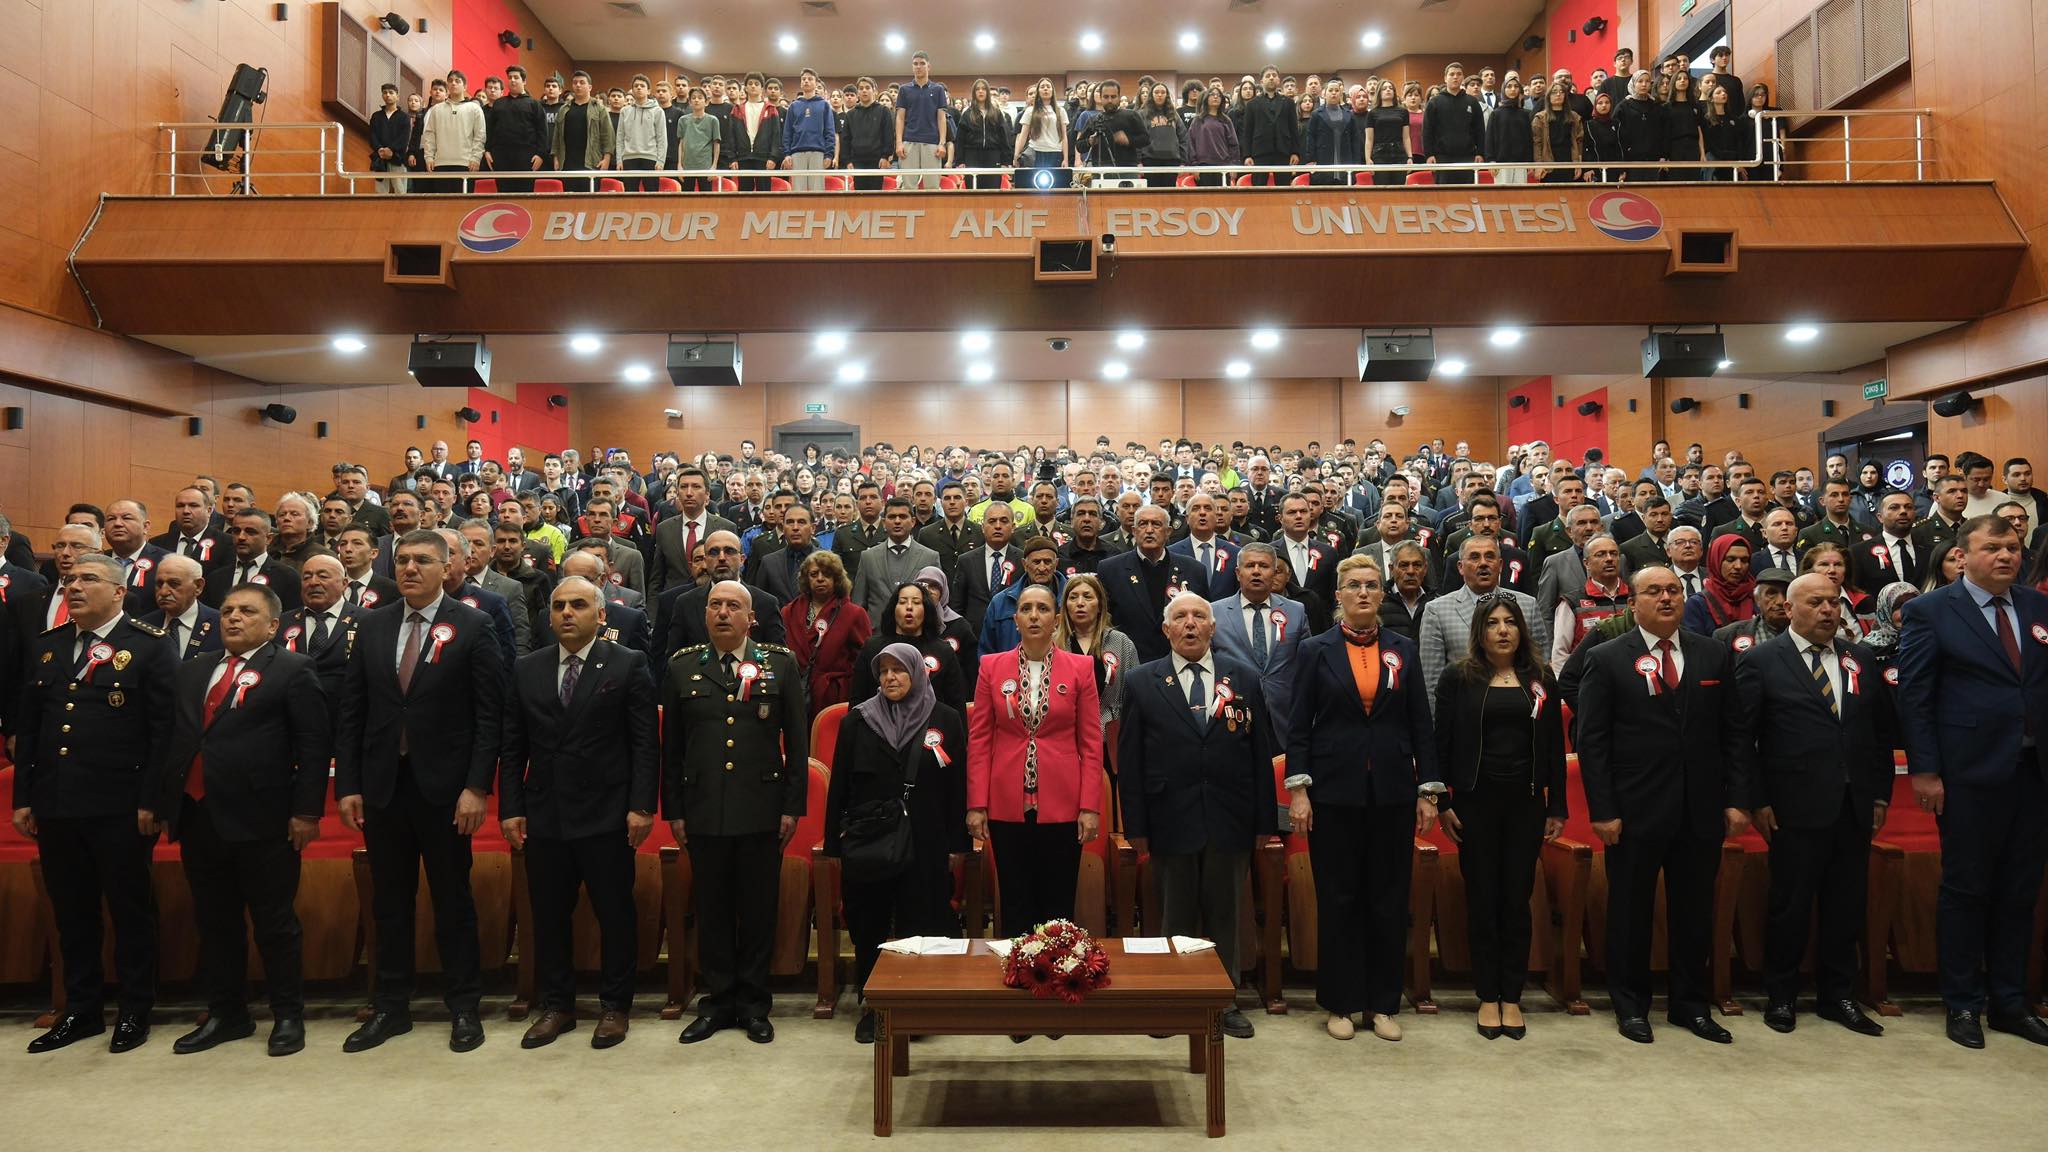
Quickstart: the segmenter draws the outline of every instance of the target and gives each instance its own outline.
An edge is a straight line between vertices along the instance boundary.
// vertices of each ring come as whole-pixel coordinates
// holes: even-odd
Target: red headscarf
[[[1716,537],[1709,549],[1706,578],[1702,593],[1717,627],[1752,618],[1756,612],[1752,596],[1755,585],[1753,572],[1738,583],[1729,581],[1723,574],[1723,562],[1730,549],[1738,545],[1753,552],[1751,542],[1743,536],[1730,533]]]

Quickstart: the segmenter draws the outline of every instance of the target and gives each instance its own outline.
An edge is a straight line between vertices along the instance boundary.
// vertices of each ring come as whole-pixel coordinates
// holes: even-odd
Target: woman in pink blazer
[[[1053,647],[1058,608],[1050,587],[1031,586],[1020,595],[1015,620],[1021,639],[1016,650],[983,655],[969,724],[967,822],[971,836],[990,845],[998,864],[1002,934],[1015,937],[1050,919],[1072,918],[1082,845],[1101,833],[1103,745],[1092,659]]]

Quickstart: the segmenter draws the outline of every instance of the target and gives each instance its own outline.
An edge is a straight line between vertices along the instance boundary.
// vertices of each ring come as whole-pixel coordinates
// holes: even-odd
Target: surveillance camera
[[[1116,234],[1105,233],[1100,236],[1100,248],[1103,253],[1108,254],[1114,253],[1117,241]]]
[[[1051,350],[1058,352],[1063,352],[1068,350],[1071,346],[1071,339],[1063,337],[1048,338],[1047,343]]]

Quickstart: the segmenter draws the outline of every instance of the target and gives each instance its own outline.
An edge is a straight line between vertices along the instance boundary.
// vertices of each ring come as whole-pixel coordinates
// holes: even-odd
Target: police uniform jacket
[[[90,658],[81,676],[74,657],[79,625],[70,622],[43,633],[33,645],[15,725],[17,740],[13,808],[32,807],[40,820],[133,814],[141,806],[170,733],[172,678],[180,659],[164,633],[122,614],[93,648],[105,650],[104,659]]]

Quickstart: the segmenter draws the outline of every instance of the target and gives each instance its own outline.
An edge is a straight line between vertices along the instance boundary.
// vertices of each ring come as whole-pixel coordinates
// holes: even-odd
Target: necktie
[[[2016,673],[2024,676],[2022,657],[2011,621],[2005,612],[2009,601],[2004,597],[1994,597],[1989,601],[1994,610],[1995,626],[1998,638],[2007,658]]]
[[[1665,691],[1675,690],[1678,686],[1679,679],[1673,658],[1674,644],[1669,638],[1658,641],[1661,667],[1660,677]]]
[[[190,641],[190,629],[183,622],[174,622],[172,626],[172,637],[174,641],[174,651],[182,657]]]
[[[1686,573],[1683,578],[1688,598],[1698,593],[1697,580],[1696,575],[1692,573]]]
[[[331,616],[323,612],[314,617],[308,652],[317,652],[325,646]]]
[[[180,550],[183,555],[189,558],[198,559],[200,549],[198,541],[190,537],[186,537],[180,544]]]
[[[81,628],[77,634],[75,644],[72,677],[75,680],[82,676],[89,662],[89,653],[92,646],[99,637]]]
[[[736,669],[737,663],[736,658],[733,654],[729,653],[722,657],[722,664],[726,679],[730,682],[737,683]]]
[[[1840,715],[1839,702],[1835,699],[1829,677],[1822,658],[1825,650],[1818,646],[1809,646],[1808,651],[1811,668],[1811,674],[1823,698],[1828,704],[1831,714],[1839,719]]]
[[[51,627],[57,627],[69,622],[68,598],[60,588],[53,597],[55,607],[51,622]]]
[[[1263,671],[1267,666],[1269,659],[1269,647],[1267,619],[1265,614],[1269,605],[1261,603],[1253,606],[1252,649],[1255,661]]]
[[[246,564],[238,564],[236,570],[235,579],[234,584],[239,585],[247,582],[250,570],[250,566]]]
[[[696,521],[687,522],[685,531],[686,535],[684,557],[687,564],[688,559],[695,551],[698,539],[698,527]]]
[[[363,588],[362,584],[351,581],[348,586],[347,596],[350,606],[361,607]]]
[[[560,690],[561,703],[565,709],[569,707],[579,675],[583,658],[572,654],[566,659]]]
[[[1205,690],[1202,665],[1198,663],[1191,663],[1185,666],[1185,671],[1191,678],[1187,693],[1190,709],[1199,719],[1206,710],[1207,702],[1207,694]]]
[[[1895,537],[1888,537],[1887,553],[1892,562],[1891,567],[1901,581],[1907,581],[1906,570],[1911,560],[1909,546],[1906,542]]]
[[[417,612],[409,613],[407,633],[398,668],[398,678],[402,694],[408,692],[421,651],[425,626],[425,617]]]
[[[989,586],[992,590],[1002,588],[1002,573],[1001,568],[1002,556],[1001,552],[992,552],[989,579]]]
[[[210,725],[232,689],[241,661],[238,657],[231,655],[225,658],[223,671],[206,696],[203,704],[202,731]],[[187,778],[185,792],[195,800],[204,799],[203,756],[196,755]]]
[[[1205,575],[1212,570],[1214,545],[1205,543],[1200,546],[1200,563]]]
[[[1795,567],[1784,550],[1774,548],[1772,552],[1773,558],[1773,566],[1788,571],[1794,571]]]

